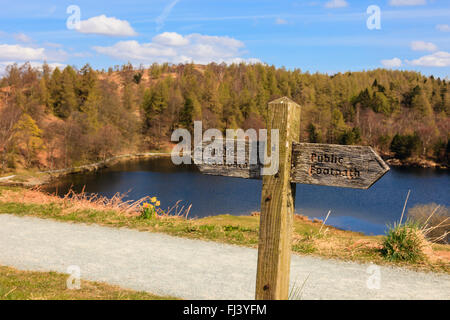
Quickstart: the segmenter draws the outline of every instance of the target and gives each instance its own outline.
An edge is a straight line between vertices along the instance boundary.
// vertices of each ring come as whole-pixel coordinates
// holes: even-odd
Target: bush
[[[408,220],[405,224],[395,224],[391,227],[389,229],[383,240],[381,252],[386,259],[390,261],[399,261],[416,262],[425,259],[425,249],[428,244],[423,233],[418,224]]]
[[[408,211],[408,218],[412,221],[420,225],[422,229],[426,230],[425,235],[427,239],[433,242],[448,244],[450,243],[450,209],[444,206],[439,206],[434,203],[430,204],[422,205],[417,205]]]

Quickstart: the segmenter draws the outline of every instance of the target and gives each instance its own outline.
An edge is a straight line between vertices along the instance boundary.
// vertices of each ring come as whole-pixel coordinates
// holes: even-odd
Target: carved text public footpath
[[[316,163],[323,164],[327,164],[327,163],[340,165],[344,165],[344,157],[332,154],[331,155],[327,154],[320,154],[312,153],[310,157],[312,163],[309,168],[309,175],[333,175],[343,177],[350,179],[360,177],[360,172],[357,168],[349,169],[344,169],[329,167],[318,167],[315,165]]]

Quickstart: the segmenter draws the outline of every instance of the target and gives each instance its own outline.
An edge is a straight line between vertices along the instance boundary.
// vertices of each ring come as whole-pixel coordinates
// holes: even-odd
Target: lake
[[[85,185],[85,191],[111,197],[117,192],[128,193],[128,199],[136,200],[146,196],[155,196],[160,200],[163,209],[173,205],[180,199],[184,204],[192,204],[191,217],[202,217],[222,214],[247,215],[260,209],[261,180],[251,180],[228,177],[201,175],[195,165],[174,166],[169,158],[154,158],[156,159],[138,160],[120,163],[95,173],[78,174],[66,176],[46,187],[46,191],[53,192],[63,195],[71,188],[79,193]],[[407,208],[410,208],[417,204],[435,203],[450,206],[450,173],[445,170],[410,168],[392,168],[389,172],[368,190],[360,190],[297,184],[296,203],[296,212],[312,218],[324,219],[329,209],[332,211],[327,223],[341,229],[357,231],[376,235],[385,233],[386,225],[399,220],[407,192],[411,190]]]

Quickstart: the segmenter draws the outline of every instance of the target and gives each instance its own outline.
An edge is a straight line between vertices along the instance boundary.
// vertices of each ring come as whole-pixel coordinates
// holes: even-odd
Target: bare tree
[[[14,145],[14,141],[15,133],[17,129],[16,125],[22,115],[22,111],[14,105],[7,104],[4,108],[0,109],[0,144],[1,170],[6,171],[7,155],[11,150]]]

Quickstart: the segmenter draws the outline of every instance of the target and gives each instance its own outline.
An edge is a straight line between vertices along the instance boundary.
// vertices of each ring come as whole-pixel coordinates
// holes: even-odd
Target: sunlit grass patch
[[[103,283],[81,280],[80,290],[71,290],[67,289],[66,281],[69,275],[53,272],[42,272],[22,271],[8,267],[0,266],[0,300],[173,300],[173,297],[166,297],[154,295],[146,292],[140,292],[123,289],[117,286],[110,285]]]

